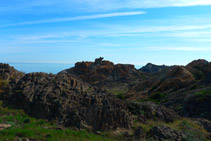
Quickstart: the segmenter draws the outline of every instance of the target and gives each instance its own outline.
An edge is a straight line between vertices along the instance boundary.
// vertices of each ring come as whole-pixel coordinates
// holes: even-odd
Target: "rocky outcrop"
[[[151,90],[153,92],[163,92],[165,91],[170,92],[175,91],[179,89],[183,88],[190,85],[191,84],[195,81],[194,77],[188,70],[183,67],[179,66],[174,66],[176,67],[173,67],[164,71],[160,72],[157,76],[152,79],[154,79],[154,83]]]
[[[140,78],[141,74],[138,70],[135,69],[134,65],[122,64],[120,64],[114,65],[114,63],[107,61],[103,61],[103,58],[99,58],[94,61],[96,62],[79,62],[75,64],[75,67],[65,70],[59,73],[68,73],[73,75],[88,83],[93,85],[102,84],[109,82],[128,82],[131,80],[135,79],[135,80]]]
[[[189,63],[186,67],[194,76],[196,80],[201,80],[205,78],[206,78],[206,77],[211,71],[211,63],[209,63],[209,62],[205,60],[199,59],[200,60],[191,61],[193,62]]]
[[[199,119],[194,119],[195,122],[202,127],[208,132],[211,133],[211,122],[209,120],[198,118]]]
[[[1,80],[12,81],[16,81],[16,82],[25,74],[23,73],[18,71],[12,67],[7,64],[0,63],[0,78]]]
[[[125,103],[114,96],[98,89],[93,88],[89,85],[75,78],[69,74],[60,74],[56,75],[43,73],[31,73],[25,75],[9,92],[5,94],[5,103],[16,108],[20,108],[30,115],[35,117],[40,118],[51,120],[56,120],[60,124],[68,127],[71,126],[71,127],[84,128],[92,131],[103,130],[107,130],[119,128],[130,128],[132,121],[130,114]],[[88,92],[89,89],[95,89],[91,92]]]
[[[182,89],[188,87],[196,82],[196,81],[193,74],[183,66],[174,66],[164,69],[160,72],[147,78],[148,79],[140,82],[138,83],[140,84],[136,84],[130,88],[126,96],[124,96],[130,100],[134,100],[138,98],[143,98],[139,95],[145,95],[143,96],[148,97],[159,92],[164,93],[171,93]]]
[[[169,66],[163,65],[157,65],[150,63],[149,63],[140,69],[139,70],[143,72],[149,73],[153,73],[151,74],[160,72],[164,69],[169,68]]]
[[[178,141],[182,141],[184,137],[185,136],[181,133],[183,132],[178,131],[167,126],[163,126],[163,125],[161,126],[156,126],[151,129],[148,133],[147,138],[150,139],[158,141],[169,140]]]
[[[17,82],[23,77],[24,73],[18,71],[12,67],[7,64],[4,64],[0,63],[0,98],[1,100],[5,98],[4,97],[2,94],[4,93],[8,93],[10,87],[16,84],[16,82]]]
[[[155,120],[162,121],[167,123],[172,122],[179,118],[178,114],[172,110],[156,104],[151,102],[144,102],[140,103],[134,102],[130,102],[129,104],[128,102],[128,107],[132,114],[137,115],[138,115],[138,120],[143,123],[146,123],[146,120],[151,120],[149,119]]]

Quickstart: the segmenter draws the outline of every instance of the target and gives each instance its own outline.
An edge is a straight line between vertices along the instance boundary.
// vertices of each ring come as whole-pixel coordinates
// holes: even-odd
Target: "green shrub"
[[[164,93],[158,92],[154,94],[149,96],[149,100],[158,104],[159,104],[163,101],[165,100],[166,96],[166,94]]]
[[[125,97],[123,93],[121,93],[117,95],[118,98],[122,100],[125,100]]]
[[[194,73],[194,76],[196,80],[200,80],[205,77],[203,73],[201,71],[197,71],[199,72]]]
[[[206,100],[206,98],[211,96],[211,90],[203,90],[201,91],[194,94],[194,95],[197,101],[199,101],[204,102],[202,101]]]
[[[205,140],[205,138],[202,131],[194,127],[193,124],[192,124],[188,121],[187,120],[183,120],[179,125],[180,128],[184,134],[185,135],[184,140],[187,141],[201,140]]]

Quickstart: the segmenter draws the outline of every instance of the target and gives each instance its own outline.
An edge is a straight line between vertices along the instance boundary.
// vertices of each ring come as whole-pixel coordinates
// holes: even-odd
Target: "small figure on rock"
[[[102,57],[98,58],[95,59],[95,64],[102,64],[102,62],[104,58]]]

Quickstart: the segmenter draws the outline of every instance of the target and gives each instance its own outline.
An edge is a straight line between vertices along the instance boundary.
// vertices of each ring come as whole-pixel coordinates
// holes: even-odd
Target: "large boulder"
[[[114,96],[98,89],[95,89],[89,85],[75,78],[69,74],[60,74],[56,75],[43,73],[31,73],[26,75],[9,91],[11,92],[5,94],[6,99],[5,102],[6,104],[14,107],[23,109],[30,115],[35,117],[40,118],[51,120],[56,120],[60,124],[67,126],[75,127],[80,128],[85,128],[93,131],[102,130],[107,130],[119,128],[130,128],[132,121],[130,114],[124,101],[120,100]],[[91,92],[90,89],[94,89]]]

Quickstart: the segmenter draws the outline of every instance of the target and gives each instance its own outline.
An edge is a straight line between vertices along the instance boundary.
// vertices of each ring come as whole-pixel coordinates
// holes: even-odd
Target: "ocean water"
[[[74,64],[64,64],[48,63],[7,63],[11,66],[12,66],[19,71],[21,71],[25,73],[37,72],[41,72],[50,73],[56,74],[61,71],[67,69],[72,68],[70,67],[74,67]],[[141,67],[142,66],[138,65],[134,67],[136,67],[136,69],[140,69]]]
[[[41,72],[50,73],[56,74],[61,71],[72,67],[75,65],[73,64],[64,64],[48,63],[9,63],[10,66],[12,66],[19,71],[21,71],[25,73],[37,72]]]

